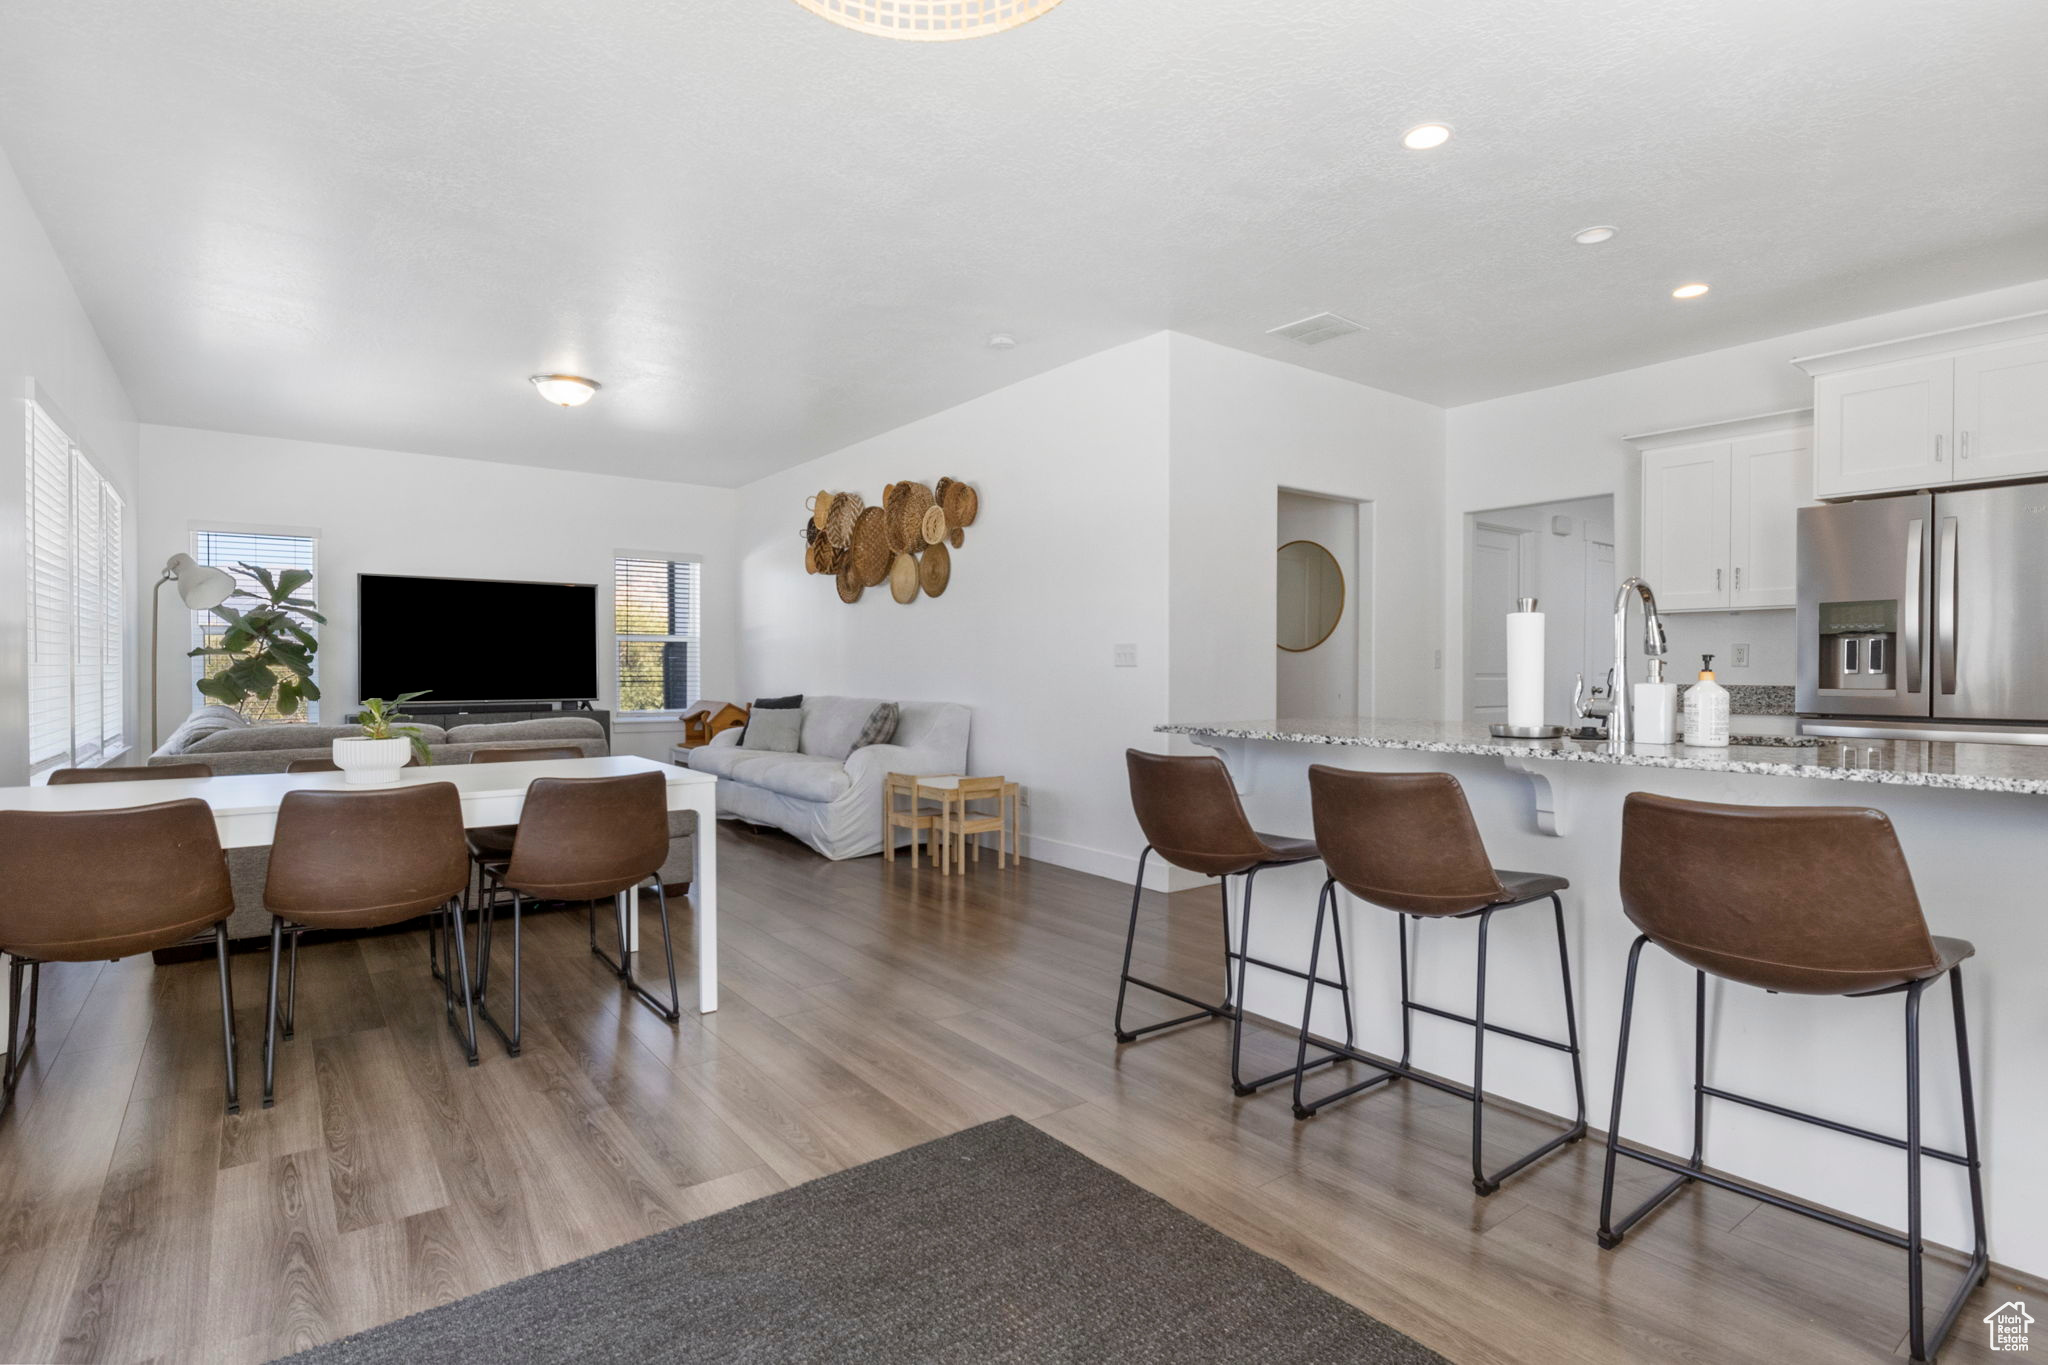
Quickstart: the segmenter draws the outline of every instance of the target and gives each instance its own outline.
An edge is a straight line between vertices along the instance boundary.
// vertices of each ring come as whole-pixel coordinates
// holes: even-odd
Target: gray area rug
[[[857,1362],[892,1365],[914,1362],[1252,1362],[1442,1365],[1445,1359],[1018,1119],[1007,1117],[291,1357],[319,1365],[420,1365],[424,1362]]]

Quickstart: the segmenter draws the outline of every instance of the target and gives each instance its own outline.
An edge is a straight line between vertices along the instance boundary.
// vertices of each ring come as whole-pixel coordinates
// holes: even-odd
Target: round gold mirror
[[[1277,597],[1277,646],[1288,652],[1303,652],[1314,649],[1330,637],[1342,617],[1345,604],[1345,582],[1341,568],[1328,550],[1314,541],[1298,540],[1282,545],[1278,551]]]

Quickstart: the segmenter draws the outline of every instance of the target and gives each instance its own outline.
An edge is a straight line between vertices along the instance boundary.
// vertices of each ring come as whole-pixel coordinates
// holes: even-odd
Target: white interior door
[[[1483,523],[1474,526],[1467,607],[1467,679],[1465,692],[1469,718],[1484,722],[1506,722],[1506,616],[1515,610],[1518,598],[1531,595],[1528,585],[1532,577],[1527,532]]]

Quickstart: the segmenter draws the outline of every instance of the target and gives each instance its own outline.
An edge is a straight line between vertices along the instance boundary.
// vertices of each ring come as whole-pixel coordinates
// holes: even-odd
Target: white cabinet
[[[1953,360],[1913,361],[1825,376],[1815,379],[1814,495],[1821,497],[1925,487],[1948,482],[1953,401]]]
[[[1812,432],[1801,412],[1632,438],[1642,452],[1641,565],[1661,610],[1675,612],[1789,608],[1796,604],[1796,510],[1810,501]]]
[[[2019,478],[2048,473],[2048,337],[1959,355],[1954,362],[1954,417],[1956,448],[1954,475],[1956,482]]]
[[[1814,376],[1814,495],[1829,498],[2048,476],[2048,314],[2038,314],[1795,361]]]

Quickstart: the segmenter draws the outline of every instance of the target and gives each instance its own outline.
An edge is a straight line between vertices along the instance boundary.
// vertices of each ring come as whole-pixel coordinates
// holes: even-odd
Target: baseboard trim
[[[1136,873],[1141,850],[1117,852],[1045,837],[1027,835],[1021,842],[1021,850],[1026,857],[1111,880],[1128,887]],[[1186,890],[1208,884],[1210,879],[1173,867],[1156,857],[1147,860],[1145,883],[1147,890],[1172,892]]]

